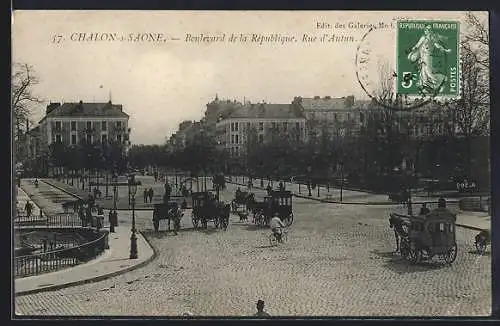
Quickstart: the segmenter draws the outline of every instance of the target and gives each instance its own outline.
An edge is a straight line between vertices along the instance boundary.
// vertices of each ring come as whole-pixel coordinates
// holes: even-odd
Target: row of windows
[[[240,139],[239,135],[235,134],[237,135],[231,135],[231,144],[240,144]],[[264,141],[264,135],[262,134],[258,134],[258,139],[257,137],[258,143],[263,143]],[[288,138],[291,140],[295,140],[297,142],[301,141],[300,140],[300,135],[295,135],[295,137],[291,138],[292,137]]]
[[[93,126],[97,126],[99,123],[102,131],[106,131],[108,126],[108,121],[104,121],[98,122],[87,121],[86,124],[86,129],[92,129]],[[77,122],[75,121],[71,121],[70,125],[71,125],[70,130],[72,131],[76,131],[77,129]],[[56,121],[55,124],[55,128],[58,130],[62,129],[62,121]],[[122,121],[116,121],[114,125],[115,125],[116,128],[122,128]]]
[[[73,134],[70,139],[70,144],[72,145],[76,145],[77,143],[77,135]],[[101,137],[101,143],[106,143],[108,142],[108,138],[107,134],[102,134]],[[61,134],[56,134],[55,137],[55,142],[58,143],[62,143],[62,138]],[[85,138],[87,143],[92,143],[94,139],[95,138],[91,135],[87,135]],[[116,135],[116,141],[120,143],[121,143],[123,139],[121,134]]]
[[[280,129],[280,124],[282,127],[282,131],[287,131],[290,123],[286,122],[282,122],[280,123],[276,122],[272,122],[272,129]],[[233,132],[238,132],[240,127],[239,126],[241,123],[242,125],[245,123],[232,122],[230,125],[230,131]],[[259,122],[258,128],[259,132],[264,130],[264,122]],[[300,129],[300,122],[296,122],[295,125],[295,129],[298,130]],[[246,122],[246,126],[247,130],[249,130],[251,126],[251,122]]]

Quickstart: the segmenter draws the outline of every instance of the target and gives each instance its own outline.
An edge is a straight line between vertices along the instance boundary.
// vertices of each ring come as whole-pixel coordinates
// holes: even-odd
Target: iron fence
[[[44,273],[51,272],[76,265],[94,258],[103,252],[104,250],[109,248],[108,241],[108,231],[101,231],[100,235],[97,239],[75,247],[52,251],[22,256],[14,257],[14,270],[16,278],[32,276]]]
[[[18,216],[14,219],[14,227],[31,226],[59,227],[82,227],[82,221],[79,216],[75,213],[58,213],[56,214],[38,216],[40,215],[34,215],[28,216],[24,215]]]

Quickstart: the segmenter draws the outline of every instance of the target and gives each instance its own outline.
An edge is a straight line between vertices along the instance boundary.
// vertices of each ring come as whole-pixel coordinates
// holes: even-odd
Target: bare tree
[[[395,96],[394,89],[394,74],[391,68],[389,61],[386,59],[379,58],[378,63],[379,83],[379,87],[376,93],[377,100],[386,105],[393,101],[394,94]]]
[[[489,106],[489,75],[487,70],[481,68],[481,64],[477,59],[476,55],[467,45],[462,46],[461,79],[461,99],[455,102],[455,117],[457,126],[460,133],[465,137],[484,135],[489,135],[489,130],[490,113]]]
[[[474,54],[477,60],[478,65],[483,69],[489,70],[489,32],[487,26],[488,21],[487,17],[483,18],[478,17],[477,15],[471,12],[466,12],[466,23],[468,28],[464,38],[464,43],[465,43],[472,48],[475,49]]]
[[[451,106],[454,110],[454,118],[458,133],[465,140],[467,148],[467,159],[466,164],[469,176],[474,172],[472,160],[473,153],[472,142],[476,139],[489,135],[490,126],[489,61],[489,34],[487,26],[487,18],[481,17],[477,13],[468,12],[466,15],[465,35],[461,42],[461,98],[451,103]],[[475,159],[481,158],[487,153],[476,153],[482,156]],[[476,170],[485,170],[483,166]]]
[[[14,65],[12,77],[11,100],[11,107],[17,128],[16,129],[18,133],[24,123],[27,119],[29,119],[34,104],[38,104],[43,102],[43,100],[33,94],[33,87],[39,83],[39,78],[31,65],[24,63],[18,63]]]

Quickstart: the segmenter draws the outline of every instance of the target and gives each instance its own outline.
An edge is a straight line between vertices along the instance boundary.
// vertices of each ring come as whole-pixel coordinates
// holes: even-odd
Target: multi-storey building
[[[37,145],[32,154],[36,155],[37,152],[47,152],[50,145],[54,143],[60,143],[66,146],[75,146],[79,144],[91,144],[95,145],[107,143],[113,143],[123,145],[124,154],[127,154],[130,146],[130,139],[129,141],[130,129],[128,126],[129,116],[123,110],[122,105],[112,104],[111,102],[103,103],[84,103],[81,101],[77,103],[50,103],[47,107],[45,116],[41,119],[37,128]]]
[[[321,137],[331,138],[341,130],[343,130],[348,134],[356,134],[365,119],[366,101],[361,101],[355,102],[353,96],[334,98],[328,96],[322,97],[316,96],[311,98],[296,97],[292,103],[302,111],[307,123],[307,131],[306,133],[308,140],[318,139]]]
[[[299,143],[304,141],[306,136],[305,131],[305,119],[301,112],[294,105],[288,104],[272,104],[261,103],[257,104],[246,104],[236,109],[225,118],[220,118],[216,125],[218,144],[229,152],[231,156],[239,156],[244,155],[252,144],[257,144],[268,143],[278,139],[288,139],[289,141]]]
[[[363,127],[367,125],[370,119],[387,119],[384,115],[391,115],[390,119],[385,120],[395,126],[398,130],[408,132],[412,138],[422,138],[455,133],[453,117],[449,109],[444,108],[432,102],[410,110],[390,110],[374,101],[355,101],[353,96],[337,98],[317,96],[313,98],[296,97],[292,103],[302,111],[306,119],[307,133],[308,140],[319,139],[325,136],[332,139],[341,131],[346,135],[357,135]]]

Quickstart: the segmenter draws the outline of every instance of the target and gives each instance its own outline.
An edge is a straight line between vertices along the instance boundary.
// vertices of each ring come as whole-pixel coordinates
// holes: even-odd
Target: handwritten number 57
[[[63,36],[61,35],[54,35],[52,39],[52,43],[54,43],[58,44],[62,42]]]

